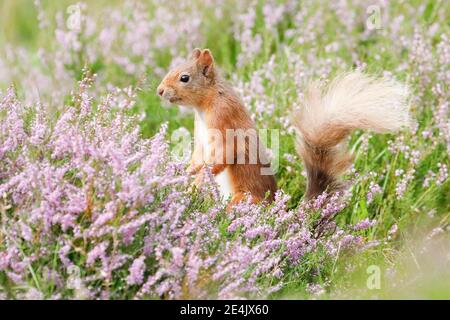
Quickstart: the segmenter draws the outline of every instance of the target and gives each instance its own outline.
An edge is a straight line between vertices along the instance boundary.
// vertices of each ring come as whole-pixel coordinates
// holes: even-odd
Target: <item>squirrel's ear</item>
[[[193,60],[197,60],[200,57],[201,53],[201,49],[197,48],[196,48],[192,51],[191,55],[191,59]]]
[[[209,77],[213,75],[213,70],[214,60],[211,51],[208,49],[204,49],[201,53],[197,61],[197,63],[201,68],[203,75]]]

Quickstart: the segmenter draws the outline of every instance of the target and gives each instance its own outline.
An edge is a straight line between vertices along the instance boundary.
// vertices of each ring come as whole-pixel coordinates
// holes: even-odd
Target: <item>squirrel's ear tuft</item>
[[[204,49],[201,53],[198,59],[198,65],[202,68],[202,72],[204,75],[208,77],[213,75],[213,68],[214,60],[211,51],[208,49]]]
[[[197,48],[196,48],[192,51],[191,55],[191,59],[193,60],[197,60],[200,57],[201,53],[201,49]]]

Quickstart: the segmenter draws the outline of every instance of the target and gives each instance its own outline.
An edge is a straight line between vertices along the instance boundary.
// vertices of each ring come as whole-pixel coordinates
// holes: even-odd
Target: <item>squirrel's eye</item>
[[[180,77],[180,81],[182,82],[186,82],[185,83],[189,81],[190,78],[189,75],[183,75]]]

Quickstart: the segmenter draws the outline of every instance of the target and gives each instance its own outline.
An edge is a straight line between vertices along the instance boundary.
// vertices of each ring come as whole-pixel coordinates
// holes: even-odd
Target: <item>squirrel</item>
[[[157,89],[157,94],[171,103],[194,108],[195,114],[195,126],[194,149],[188,169],[189,174],[197,175],[194,184],[200,185],[205,173],[205,165],[211,165],[211,172],[217,183],[224,199],[231,197],[227,210],[250,195],[254,204],[264,200],[273,201],[277,187],[275,179],[267,159],[266,151],[255,130],[255,126],[241,100],[232,88],[221,76],[210,50],[195,48],[187,62],[172,69],[163,79]],[[345,139],[356,129],[371,130],[378,133],[393,132],[410,123],[406,87],[395,81],[370,76],[358,71],[353,71],[338,76],[325,87],[315,81],[308,86],[300,108],[292,113],[292,123],[296,133],[296,148],[305,165],[307,177],[306,199],[311,199],[325,192],[333,193],[345,188],[340,176],[351,165],[353,157],[346,147]],[[244,140],[235,135],[226,135],[230,132],[245,132]],[[253,157],[253,162],[241,162],[243,156],[246,160]]]
[[[205,165],[211,165],[211,173],[218,185],[221,195],[225,199],[231,198],[226,210],[250,196],[253,203],[257,203],[264,200],[273,201],[277,187],[275,179],[268,160],[266,150],[256,131],[255,126],[242,101],[228,83],[222,78],[218,69],[215,65],[213,55],[209,49],[201,50],[197,48],[192,53],[190,59],[183,64],[174,68],[166,75],[157,89],[157,94],[171,103],[193,108],[195,113],[194,151],[187,171],[193,175],[198,175],[193,183],[199,187],[205,174]]]

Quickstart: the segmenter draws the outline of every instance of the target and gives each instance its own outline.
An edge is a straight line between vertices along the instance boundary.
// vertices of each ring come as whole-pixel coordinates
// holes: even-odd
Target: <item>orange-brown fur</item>
[[[204,113],[207,129],[218,129],[222,134],[223,140],[220,144],[210,139],[211,153],[204,156],[201,144],[196,141],[188,172],[198,175],[195,183],[200,183],[205,163],[211,165],[211,171],[213,175],[217,175],[227,168],[231,179],[232,189],[232,198],[228,208],[246,198],[246,194],[251,195],[253,203],[260,202],[268,195],[268,200],[272,202],[276,188],[276,184],[273,174],[267,175],[261,175],[261,167],[270,167],[270,164],[263,164],[259,156],[256,164],[238,164],[236,160],[240,152],[245,152],[245,159],[249,159],[250,141],[245,139],[245,146],[238,145],[238,139],[226,139],[226,129],[255,129],[254,124],[241,101],[234,91],[220,76],[215,66],[211,52],[207,49],[203,50],[195,49],[190,60],[184,64],[170,71],[158,87],[158,93],[171,102],[186,106],[191,106]],[[233,154],[234,162],[230,164],[226,162],[226,152],[217,148],[231,147],[233,143]],[[184,74],[189,74],[191,85],[180,82],[180,77]],[[217,159],[217,154],[222,153],[222,159]],[[262,143],[256,135],[257,144]]]

